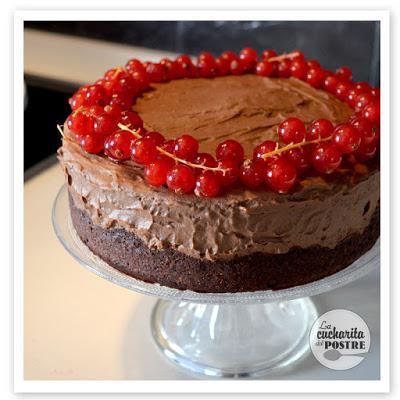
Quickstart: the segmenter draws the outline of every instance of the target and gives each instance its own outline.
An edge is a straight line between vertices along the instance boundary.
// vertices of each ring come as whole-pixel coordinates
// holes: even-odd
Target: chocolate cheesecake
[[[138,279],[175,288],[204,292],[237,292],[288,288],[321,279],[346,267],[372,247],[379,235],[379,163],[376,159],[362,164],[343,165],[331,175],[324,175],[310,172],[300,179],[294,191],[282,194],[264,189],[254,190],[233,185],[218,197],[212,198],[175,194],[164,187],[154,188],[145,182],[142,167],[132,161],[118,163],[101,154],[88,154],[74,141],[72,132],[65,126],[62,146],[59,150],[59,158],[67,179],[72,222],[76,232],[92,252],[120,271]],[[161,132],[168,139],[185,132],[198,139],[201,151],[212,152],[223,139],[235,139],[243,145],[246,156],[250,157],[253,147],[267,139],[277,140],[277,126],[287,117],[298,117],[307,124],[318,118],[326,118],[337,124],[347,121],[352,112],[350,107],[327,92],[312,87],[301,80],[242,75],[205,79],[185,79],[153,84],[150,89],[137,98],[134,109],[142,119],[147,130]]]

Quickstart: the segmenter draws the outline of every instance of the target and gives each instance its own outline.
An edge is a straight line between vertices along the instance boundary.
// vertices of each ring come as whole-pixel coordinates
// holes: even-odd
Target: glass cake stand
[[[309,347],[309,332],[313,323],[318,316],[317,309],[309,296],[320,294],[347,284],[370,272],[379,265],[379,240],[371,250],[347,268],[335,274],[315,282],[287,289],[274,291],[270,290],[239,293],[197,293],[192,291],[175,289],[141,281],[124,274],[113,268],[93,254],[78,237],[71,223],[68,201],[67,188],[63,185],[56,198],[53,208],[52,219],[56,234],[67,251],[82,265],[96,274],[118,285],[140,293],[154,296],[159,298],[153,310],[151,318],[151,328],[153,337],[158,347],[170,361],[194,373],[217,377],[257,377],[273,370],[291,365],[307,354]]]

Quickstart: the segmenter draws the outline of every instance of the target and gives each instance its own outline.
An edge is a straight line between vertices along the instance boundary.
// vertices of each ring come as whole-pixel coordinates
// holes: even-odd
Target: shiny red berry
[[[306,133],[306,129],[304,123],[299,119],[295,117],[290,117],[285,120],[279,125],[278,129],[279,139],[286,144],[294,143],[298,143],[302,141],[305,137]]]
[[[219,76],[225,76],[229,74],[230,72],[230,62],[227,60],[220,57],[218,57],[215,61],[216,71],[216,75]]]
[[[242,75],[245,71],[244,65],[243,64],[239,58],[237,56],[237,58],[231,61],[230,62],[230,73],[233,75]]]
[[[157,146],[161,147],[165,141],[165,140],[164,136],[160,133],[159,132],[151,131],[152,132],[148,132],[143,135],[144,138],[153,141],[153,143]]]
[[[93,134],[94,129],[94,118],[90,115],[84,112],[79,112],[79,111],[71,114],[67,119],[67,127],[73,132],[77,135]]]
[[[194,159],[193,162],[195,164],[209,167],[213,168],[217,167],[217,162],[211,154],[207,153],[198,153]],[[201,171],[201,169],[198,170]]]
[[[172,154],[174,153],[175,144],[175,140],[166,140],[162,146],[163,150],[164,150],[169,153]]]
[[[195,157],[199,149],[199,145],[198,141],[194,137],[190,135],[184,134],[175,140],[174,154],[179,158],[184,159],[188,161],[192,161]]]
[[[322,86],[324,79],[326,75],[323,69],[322,69],[318,67],[312,67],[308,69],[306,74],[305,81],[312,86],[316,88],[320,88]]]
[[[130,93],[120,92],[116,93],[113,93],[110,100],[108,104],[112,106],[117,105],[123,110],[128,110],[132,105],[132,101],[133,99]]]
[[[177,63],[167,58],[165,58],[160,61],[160,65],[162,65],[165,71],[167,81],[168,80],[172,80],[177,79],[184,76],[180,76],[180,70]]]
[[[360,93],[355,99],[355,106],[356,110],[360,110],[364,108],[368,103],[375,101],[375,97],[370,93]]]
[[[132,59],[128,61],[125,66],[125,70],[129,72],[130,73],[137,72],[135,71],[145,72],[145,69],[141,61],[137,59]]]
[[[235,160],[229,159],[219,160],[217,167],[224,170],[225,171],[218,171],[217,174],[218,177],[222,186],[229,186],[233,184],[237,181],[239,174],[239,169]]]
[[[311,155],[311,159],[313,166],[317,171],[328,174],[333,172],[335,170],[340,166],[342,160],[342,156],[340,152],[333,144],[329,143],[321,143],[315,147]]]
[[[355,129],[352,125],[348,124],[341,124],[336,126],[333,132],[332,142],[338,149],[342,153],[351,153],[355,151],[359,146],[361,142],[361,135],[358,130]]]
[[[144,177],[147,182],[152,185],[158,187],[166,184],[167,176],[168,172],[174,167],[175,163],[173,159],[169,157],[163,155],[159,155],[156,160],[146,165],[144,169]]]
[[[373,141],[369,143],[362,143],[356,151],[355,156],[358,161],[363,162],[368,160],[374,157],[377,151],[377,142]]]
[[[143,122],[142,120],[137,113],[134,112],[129,110],[127,110],[122,112],[120,118],[119,122],[124,125],[128,127],[132,130],[135,130],[139,128],[143,128]]]
[[[307,71],[308,70],[306,62],[302,59],[296,59],[291,62],[290,70],[291,72],[291,76],[301,80],[305,80],[306,79]]]
[[[324,89],[330,93],[335,93],[336,87],[340,81],[340,79],[336,76],[331,75],[324,78],[323,85],[322,85]]]
[[[349,67],[345,66],[340,68],[336,71],[336,74],[339,78],[343,80],[350,81],[352,78],[352,71]]]
[[[258,56],[256,50],[252,48],[245,48],[240,51],[239,56],[242,65],[245,71],[251,71],[255,67],[257,60]]]
[[[365,118],[360,116],[356,116],[349,121],[350,125],[352,126],[360,133],[361,137],[361,143],[371,143],[375,138],[375,131],[371,122]]]
[[[134,136],[129,132],[123,130],[119,130],[112,134],[113,135],[108,136],[104,143],[104,151],[106,155],[113,159],[121,161],[129,159],[131,155],[131,146],[134,140]]]
[[[282,154],[283,158],[295,167],[299,175],[303,173],[309,169],[311,165],[310,156],[308,150],[304,147],[297,147],[299,148],[294,148],[287,151]]]
[[[369,92],[371,90],[371,86],[366,82],[356,82],[354,85],[355,88],[359,90],[361,90],[365,92]]]
[[[260,61],[262,62],[258,62],[256,66],[256,73],[258,76],[262,76],[267,77],[272,76],[274,71],[274,67],[273,64],[267,61]]]
[[[92,85],[87,88],[87,90],[85,94],[85,106],[100,105],[105,105],[106,103],[107,98],[107,94],[105,90],[102,86],[98,85]]]
[[[339,100],[344,101],[346,100],[347,93],[353,88],[353,84],[351,82],[345,81],[339,81],[336,86],[334,92],[335,95]]]
[[[380,103],[378,100],[374,100],[366,105],[361,111],[361,115],[368,120],[374,125],[372,126],[378,126],[380,122]]]
[[[253,153],[253,160],[255,161],[262,162],[268,164],[272,162],[276,159],[277,156],[275,156],[264,158],[264,155],[268,153],[272,152],[276,150],[278,146],[278,143],[274,141],[268,140],[266,140],[259,145],[254,148]]]
[[[211,171],[204,171],[196,178],[195,189],[195,194],[199,196],[210,197],[217,197],[220,192],[221,188],[221,184],[219,179],[217,175]]]
[[[277,56],[277,52],[276,51],[271,49],[267,49],[262,52],[262,60],[267,60],[273,57],[275,57]]]
[[[158,152],[156,146],[152,140],[143,138],[139,138],[134,141],[131,147],[131,158],[136,162],[140,164],[148,164],[154,161],[158,157]]]
[[[272,163],[267,167],[266,176],[266,183],[271,189],[280,193],[286,193],[292,188],[296,181],[297,177],[297,173],[295,167],[284,159],[280,157],[278,158]]]
[[[161,64],[157,63],[152,63],[150,62],[146,64],[146,70],[148,77],[151,82],[163,82],[167,79],[165,70]]]
[[[240,168],[239,175],[240,180],[246,187],[254,189],[259,187],[263,183],[266,172],[266,166],[264,163],[253,161],[248,163],[244,163]]]
[[[311,69],[321,69],[321,65],[320,64],[317,60],[313,59],[312,60],[308,60],[306,63],[308,68]]]
[[[95,135],[91,134],[81,135],[79,143],[80,145],[85,151],[89,153],[96,154],[100,153],[103,149],[104,143],[104,139]]]
[[[354,108],[356,105],[356,100],[357,96],[363,93],[366,93],[363,89],[357,88],[353,86],[353,88],[352,88],[347,92],[345,101],[346,101],[349,106]]]
[[[277,76],[283,78],[287,78],[291,76],[291,61],[288,59],[283,59],[285,60],[281,60],[277,65]]]
[[[172,168],[168,171],[167,176],[166,182],[168,187],[172,190],[178,193],[191,193],[195,186],[195,175],[191,167],[181,164],[177,164]]]
[[[111,114],[104,112],[104,113],[98,116],[94,119],[94,124],[93,128],[95,133],[104,137],[111,134],[112,133],[117,129],[118,118],[114,116]]]
[[[244,153],[244,149],[240,143],[232,139],[228,139],[217,146],[216,151],[216,156],[218,160],[231,159],[239,163],[243,161]]]
[[[334,127],[331,121],[324,119],[320,119],[314,120],[308,128],[306,134],[306,138],[309,142],[310,141],[316,140],[320,138],[324,138],[328,137],[332,134]]]
[[[69,104],[70,104],[72,110],[74,111],[76,110],[85,104],[85,94],[79,91],[73,95],[69,100]]]

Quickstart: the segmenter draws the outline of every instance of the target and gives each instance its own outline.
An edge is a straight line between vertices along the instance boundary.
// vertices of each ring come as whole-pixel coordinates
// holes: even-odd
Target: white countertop
[[[27,182],[24,189],[25,205],[24,237],[25,241],[24,298],[25,315],[24,320],[24,379],[41,380],[53,380],[76,379],[82,380],[193,379],[190,375],[170,364],[161,355],[152,341],[149,324],[150,312],[156,300],[117,286],[96,276],[79,265],[64,249],[56,237],[51,224],[51,211],[54,199],[64,180],[59,165],[49,168]],[[290,369],[264,379],[379,379],[380,340],[379,327],[379,273],[376,271],[346,286],[313,298],[320,313],[337,308],[350,309],[364,318],[371,332],[371,349],[363,362],[353,369],[345,371],[333,371],[322,366],[310,355]]]

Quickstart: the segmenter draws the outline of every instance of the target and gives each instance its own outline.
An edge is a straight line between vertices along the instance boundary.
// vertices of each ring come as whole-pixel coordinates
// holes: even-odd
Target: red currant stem
[[[156,146],[157,150],[161,153],[173,159],[177,162],[184,164],[193,168],[197,168],[205,170],[216,171],[223,172],[223,173],[228,171],[230,170],[216,167],[210,167],[198,164],[195,164],[188,161],[175,156],[174,154],[168,152],[164,149],[162,147]],[[119,123],[118,126],[121,130],[123,130],[127,131],[131,133],[137,138],[143,137],[134,130],[129,129],[126,125]]]
[[[281,60],[289,58],[289,59],[294,58],[298,56],[299,56],[300,52],[296,51],[294,52],[288,53],[284,53],[278,56],[272,57],[267,59],[268,62],[275,61],[281,61]]]
[[[116,67],[114,72],[111,78],[111,80],[113,80],[117,77],[119,73],[123,71],[123,68],[121,66],[117,66],[119,67]]]
[[[65,136],[63,130],[63,125],[57,124],[57,128],[63,138],[65,138]]]
[[[325,138],[320,138],[313,140],[309,141],[303,140],[302,142],[296,143],[292,143],[286,146],[278,148],[278,144],[276,150],[266,153],[265,153],[261,156],[263,159],[267,159],[269,157],[273,156],[278,155],[284,152],[292,149],[301,147],[305,145],[312,144],[317,144],[323,142],[328,141],[332,139],[332,135]]]

